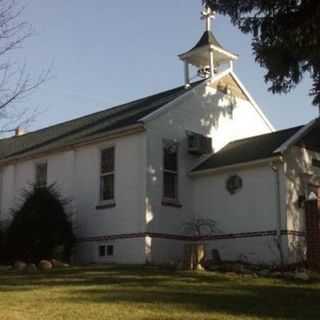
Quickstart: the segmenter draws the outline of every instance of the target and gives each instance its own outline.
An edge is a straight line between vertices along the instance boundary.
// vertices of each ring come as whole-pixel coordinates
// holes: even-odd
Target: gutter
[[[45,156],[56,153],[58,153],[76,149],[77,148],[117,138],[145,131],[144,125],[141,122],[136,124],[121,128],[112,130],[104,134],[97,136],[94,138],[90,138],[84,139],[79,142],[72,143],[66,146],[54,147],[46,151],[38,152],[28,151],[19,155],[14,156],[1,160],[0,161],[0,167],[3,166],[22,161],[29,160]]]
[[[193,172],[191,171],[189,172],[189,176],[193,177],[206,176],[204,175],[218,174],[231,169],[244,169],[249,167],[262,165],[278,161],[282,161],[282,156],[279,154],[268,158],[257,160],[241,163],[224,166],[216,168],[209,169],[198,171]]]

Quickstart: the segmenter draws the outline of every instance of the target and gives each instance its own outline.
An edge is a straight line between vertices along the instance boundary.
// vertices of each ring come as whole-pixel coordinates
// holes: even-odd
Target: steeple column
[[[210,77],[213,78],[214,76],[215,71],[214,58],[214,51],[211,47],[210,49]]]

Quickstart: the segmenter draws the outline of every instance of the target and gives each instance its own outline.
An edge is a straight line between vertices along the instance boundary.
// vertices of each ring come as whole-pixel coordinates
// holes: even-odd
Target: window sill
[[[167,199],[163,199],[162,201],[162,205],[165,206],[169,206],[178,208],[182,208],[183,207],[181,203],[177,200]]]
[[[96,207],[96,210],[100,210],[112,208],[116,206],[116,204],[114,200],[110,200],[112,201],[103,202],[99,203]]]

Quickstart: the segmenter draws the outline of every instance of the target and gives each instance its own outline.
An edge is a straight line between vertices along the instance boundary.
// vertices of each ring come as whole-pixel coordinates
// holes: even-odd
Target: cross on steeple
[[[206,1],[204,1],[203,4],[204,7],[201,13],[201,19],[204,20],[205,20],[206,26],[206,31],[211,31],[211,27],[212,19],[215,18],[216,13],[207,5]]]
[[[215,12],[208,6],[207,1],[203,1],[203,9],[201,13],[201,19],[205,21],[205,27],[206,29],[198,43],[190,50],[178,56],[185,63],[185,82],[186,86],[189,86],[190,80],[190,74],[189,66],[192,65],[198,69],[197,74],[200,77],[213,79],[216,73],[219,72],[220,66],[228,64],[231,69],[234,61],[239,57],[224,49],[217,40],[212,32],[212,20],[215,16]]]

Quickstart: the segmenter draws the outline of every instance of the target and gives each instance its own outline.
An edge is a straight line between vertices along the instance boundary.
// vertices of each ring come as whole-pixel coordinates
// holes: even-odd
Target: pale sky
[[[183,84],[183,64],[178,60],[177,55],[191,48],[200,38],[204,29],[203,23],[200,19],[201,0],[165,0],[161,1],[145,0],[104,1],[100,0],[28,0],[27,7],[24,13],[24,19],[33,25],[34,36],[28,40],[18,54],[20,59],[27,62],[29,72],[35,75],[53,63],[51,78],[47,83],[24,102],[26,106],[36,107],[42,110],[28,130],[32,130],[68,120]],[[241,56],[235,65],[235,72],[274,126],[279,129],[306,123],[317,115],[317,109],[312,106],[308,91],[311,84],[310,80],[306,80],[294,91],[288,95],[274,95],[267,91],[268,86],[263,82],[264,70],[255,63],[250,44],[250,37],[243,34],[230,24],[229,18],[218,16],[213,25],[215,35],[225,48]]]

